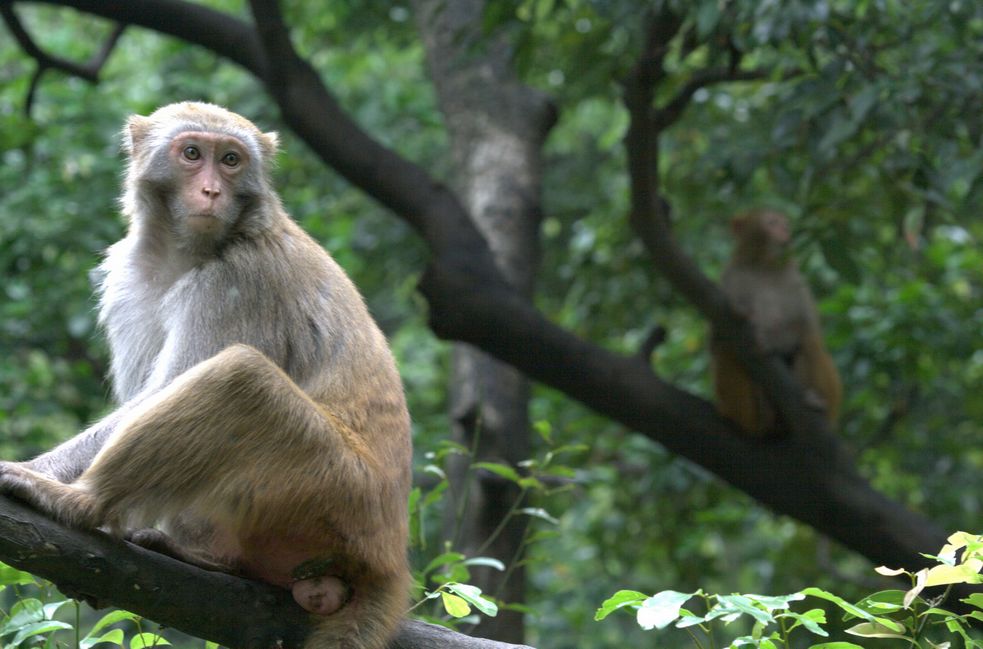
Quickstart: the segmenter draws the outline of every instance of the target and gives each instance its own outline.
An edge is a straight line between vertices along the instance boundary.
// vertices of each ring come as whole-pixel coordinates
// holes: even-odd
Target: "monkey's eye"
[[[235,152],[227,152],[222,158],[222,163],[230,167],[235,167],[239,165],[240,161],[240,156]]]
[[[186,146],[183,150],[183,156],[187,159],[193,161],[200,159],[201,153],[197,146]]]

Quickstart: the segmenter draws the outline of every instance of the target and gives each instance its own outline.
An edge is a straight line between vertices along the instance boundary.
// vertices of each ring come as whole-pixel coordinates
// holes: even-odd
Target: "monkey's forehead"
[[[151,133],[141,147],[142,155],[163,155],[172,141],[184,133],[209,133],[234,138],[242,144],[252,159],[262,162],[265,158],[263,148],[257,139],[257,135],[248,131],[226,127],[222,128],[211,128],[204,124],[191,122],[182,122],[165,125],[158,125]]]
[[[256,159],[263,159],[262,132],[249,120],[220,106],[199,102],[181,102],[162,107],[153,112],[148,118],[154,125],[153,131],[156,139],[162,142],[168,142],[183,132],[193,131],[214,133],[233,137],[241,141]]]
[[[148,117],[155,122],[186,121],[218,128],[229,126],[258,135],[260,131],[251,121],[240,115],[218,105],[202,102],[193,102],[188,101],[170,104],[159,108]]]

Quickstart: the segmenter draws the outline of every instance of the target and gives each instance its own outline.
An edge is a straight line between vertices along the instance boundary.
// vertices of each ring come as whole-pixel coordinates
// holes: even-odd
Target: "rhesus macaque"
[[[824,410],[832,424],[837,418],[842,389],[838,373],[824,345],[818,315],[811,292],[790,253],[791,238],[787,218],[778,211],[759,210],[736,216],[731,224],[735,245],[731,260],[721,278],[723,289],[735,308],[750,320],[759,346],[764,352],[777,355],[784,360],[805,391],[808,404]],[[712,346],[714,387],[720,412],[740,425],[745,431],[758,436],[774,433],[781,426],[776,409],[768,402],[761,388],[754,384],[735,356],[716,341]]]
[[[130,225],[127,236],[110,248],[98,269],[101,319],[112,351],[111,372],[119,408],[75,438],[28,463],[0,463],[0,491],[18,497],[69,526],[100,528],[213,569],[225,569],[290,589],[300,605],[317,616],[306,648],[382,649],[402,616],[410,583],[405,549],[411,453],[408,412],[394,358],[356,289],[333,259],[289,218],[271,186],[269,170],[277,147],[276,133],[263,133],[244,118],[209,103],[178,103],[161,108],[148,117],[131,116],[122,134],[129,162],[121,203]]]

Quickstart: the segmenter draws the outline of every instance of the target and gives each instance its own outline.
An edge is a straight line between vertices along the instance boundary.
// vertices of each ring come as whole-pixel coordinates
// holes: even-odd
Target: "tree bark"
[[[483,36],[480,25],[485,5],[484,0],[417,0],[414,4],[431,77],[451,135],[454,184],[477,229],[488,243],[498,271],[521,296],[532,299],[539,254],[541,148],[552,122],[552,107],[544,95],[518,83],[510,67],[510,50],[505,38]],[[472,557],[478,553],[496,558],[511,567],[505,574],[485,567],[473,570],[473,582],[488,593],[506,602],[525,602],[525,572],[520,560],[527,523],[525,517],[514,517],[496,534],[499,525],[522,496],[518,486],[488,473],[469,471],[471,461],[500,462],[515,467],[530,454],[528,411],[529,383],[518,370],[465,343],[454,344],[449,399],[454,440],[475,451],[472,458],[452,456],[449,471],[453,494],[467,501],[446,509],[445,532],[457,549]],[[524,635],[523,614],[503,609],[496,618],[484,618],[476,630],[481,636],[509,642],[522,642]]]
[[[289,591],[227,574],[208,571],[110,537],[102,532],[85,532],[66,528],[15,501],[0,496],[0,559],[13,566],[53,581],[65,594],[137,612],[163,625],[237,649],[300,648],[308,632],[308,616],[293,600]],[[510,649],[513,645],[474,638],[437,626],[416,621],[405,621],[389,647],[393,649],[435,649],[439,647],[457,647],[461,649]]]

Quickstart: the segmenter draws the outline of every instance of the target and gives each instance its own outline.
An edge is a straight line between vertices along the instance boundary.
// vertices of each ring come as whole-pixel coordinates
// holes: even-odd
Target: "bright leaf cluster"
[[[814,598],[832,603],[844,611],[844,620],[854,624],[845,630],[851,635],[865,638],[903,640],[915,647],[948,649],[954,644],[948,639],[934,642],[928,637],[943,628],[967,649],[983,649],[983,642],[971,636],[967,627],[971,621],[983,622],[983,593],[975,593],[961,600],[971,611],[965,614],[958,614],[937,606],[948,596],[948,591],[932,601],[922,598],[925,587],[983,583],[983,536],[957,531],[937,555],[924,555],[937,561],[938,565],[912,573],[902,569],[878,568],[876,572],[888,576],[910,575],[913,584],[910,590],[886,590],[875,593],[854,604],[822,589],[811,587],[790,595],[777,597],[748,594],[721,595],[707,594],[700,590],[690,593],[667,590],[649,596],[637,591],[621,590],[604,602],[595,615],[595,620],[602,620],[618,609],[635,609],[638,624],[645,630],[663,629],[671,625],[688,631],[697,647],[716,646],[713,635],[713,622],[730,623],[746,615],[753,621],[752,634],[733,639],[728,647],[757,647],[771,649],[788,645],[789,635],[798,628],[827,639],[829,633],[822,627],[827,622],[824,610],[815,608],[799,613],[790,609],[792,603]],[[814,643],[809,649],[865,649],[861,645],[843,641]],[[704,601],[707,613],[701,616],[683,607],[694,596]]]

